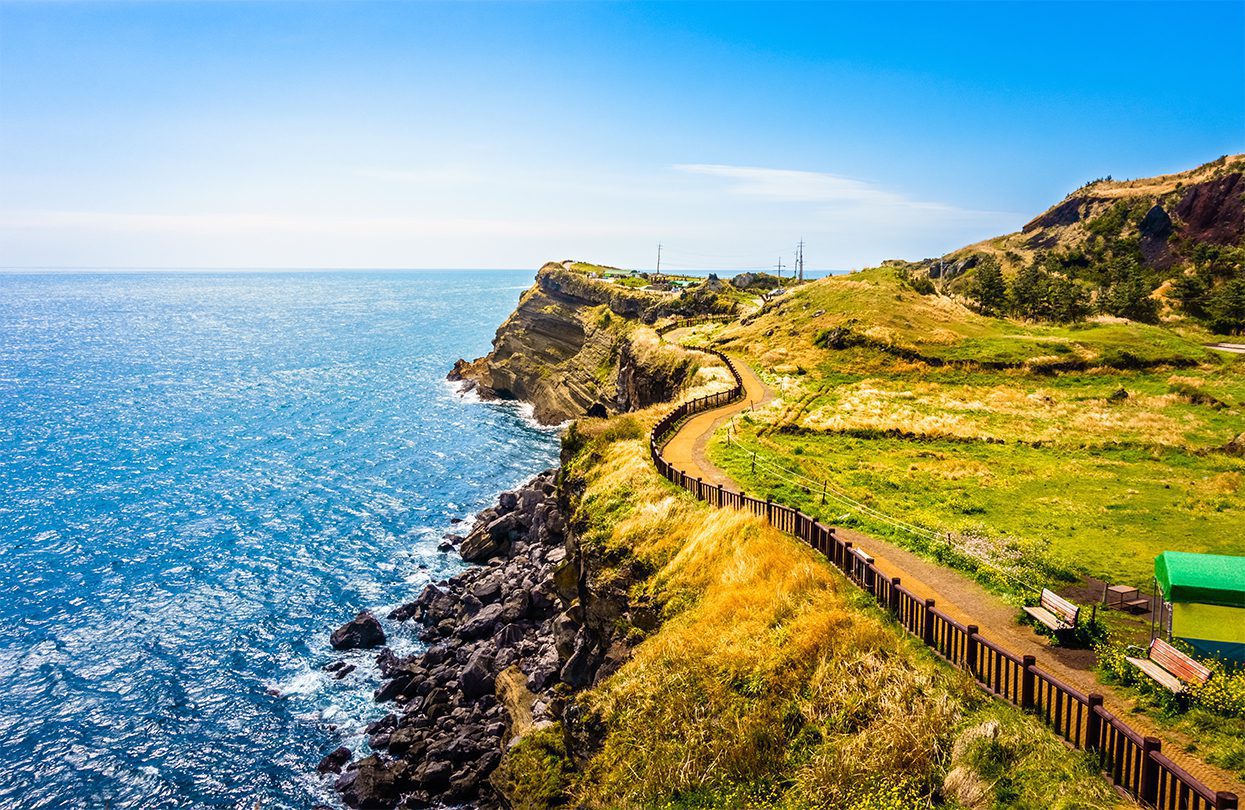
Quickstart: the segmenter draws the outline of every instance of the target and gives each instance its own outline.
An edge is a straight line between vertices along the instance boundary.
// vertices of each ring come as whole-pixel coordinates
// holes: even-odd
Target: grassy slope
[[[1118,801],[1106,784],[1034,720],[986,698],[959,673],[941,665],[809,550],[744,514],[719,511],[692,500],[657,476],[647,458],[644,429],[633,417],[621,417],[576,433],[577,451],[565,469],[569,484],[583,492],[576,512],[583,538],[624,570],[652,572],[632,588],[633,596],[660,605],[664,621],[616,674],[578,699],[582,711],[605,729],[604,746],[579,769],[570,769],[558,736],[548,732],[525,741],[508,756],[500,774],[516,807],[538,807],[563,798],[591,807],[795,807],[880,808],[959,806],[954,796],[976,807],[1109,807]]]
[[[1018,232],[992,238],[954,251],[945,257],[949,261],[975,254],[985,254],[997,258],[1005,273],[1011,273],[1034,260],[1041,253],[1028,245],[1034,237],[1045,237],[1064,247],[1083,245],[1091,235],[1086,223],[1094,217],[1103,215],[1117,202],[1133,203],[1142,213],[1157,202],[1170,211],[1179,197],[1182,190],[1188,186],[1209,181],[1225,173],[1245,170],[1245,155],[1232,155],[1183,172],[1149,178],[1121,181],[1101,180],[1090,183],[1068,195],[1065,200],[1076,198],[1091,198],[1097,201],[1091,207],[1092,214],[1084,220],[1065,226],[1049,226],[1028,232]],[[1135,229],[1130,228],[1127,235],[1134,235]]]
[[[977,562],[982,555],[1029,584],[1058,586],[1085,575],[1145,587],[1151,580],[1154,555],[1165,549],[1245,555],[1245,459],[1217,451],[1245,427],[1245,358],[1212,354],[1174,333],[1139,324],[1115,323],[1080,328],[1038,327],[982,318],[945,299],[918,296],[885,270],[814,284],[747,326],[718,332],[782,390],[781,400],[733,426],[742,445],[715,440],[709,455],[747,488],[837,522],[884,534],[1018,595],[1016,582]],[[1146,712],[1199,740],[1198,755],[1245,776],[1241,721],[1199,710],[1183,713],[1143,688],[1140,703]],[[817,488],[797,486],[752,463],[747,448],[815,479],[829,479],[851,497],[914,524],[954,532],[956,546],[920,539],[833,502],[823,506]],[[1076,356],[1170,358],[1182,367],[1127,370],[1107,366],[1059,374],[1034,373],[1033,352],[1044,351],[1054,337]],[[829,351],[815,346],[817,334],[855,319],[854,329],[912,353],[903,358],[872,345]],[[927,365],[911,356],[1029,359],[1032,365],[1001,369]],[[1116,638],[1143,641],[1147,629],[1115,612],[1106,615]]]
[[[1245,460],[1214,451],[1240,432],[1245,401],[1245,361],[1216,354],[1165,329],[1126,322],[1094,323],[1079,327],[1032,326],[978,316],[949,299],[913,293],[886,269],[811,283],[745,326],[722,332],[729,348],[743,353],[783,392],[780,400],[735,425],[745,443],[814,478],[829,478],[854,498],[923,526],[985,537],[989,552],[1049,585],[1060,571],[1146,585],[1155,552],[1166,549],[1245,554],[1239,529],[1245,519]],[[781,484],[770,474],[753,475],[744,454],[718,442],[711,452],[753,492],[777,491]],[[1057,358],[1077,358],[1086,369],[1058,374],[1038,373]],[[852,335],[841,350],[819,348],[818,337],[835,331]],[[983,368],[974,364],[936,365],[966,358],[1013,367]],[[1137,359],[1159,366],[1141,371],[1098,364],[1137,365]],[[856,520],[869,529],[887,531],[874,521]],[[838,518],[842,507],[814,510]],[[799,500],[802,492],[788,490],[783,497]]]

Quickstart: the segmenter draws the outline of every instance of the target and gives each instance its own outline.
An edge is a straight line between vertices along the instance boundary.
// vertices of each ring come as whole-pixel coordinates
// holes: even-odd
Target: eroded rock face
[[[711,306],[713,296],[698,290],[683,299],[638,294],[621,288],[612,291],[554,264],[539,271],[536,285],[524,293],[514,313],[498,328],[490,355],[473,361],[458,360],[447,377],[475,390],[485,399],[520,400],[532,404],[535,418],[548,425],[587,415],[601,417],[671,399],[684,378],[675,369],[647,369],[630,351],[629,329],[669,313],[675,306]]]
[[[1238,244],[1245,235],[1245,176],[1240,173],[1229,173],[1215,179],[1189,186],[1175,208],[1175,213],[1183,223],[1182,236],[1193,241],[1204,241],[1220,244]]]

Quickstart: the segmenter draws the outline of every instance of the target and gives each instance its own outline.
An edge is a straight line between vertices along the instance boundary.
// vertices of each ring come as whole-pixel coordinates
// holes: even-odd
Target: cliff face
[[[448,377],[472,385],[485,399],[513,399],[532,403],[537,420],[552,425],[582,415],[601,416],[641,408],[672,398],[694,367],[694,360],[685,353],[663,346],[647,324],[673,309],[671,298],[604,284],[553,263],[542,268],[533,287],[524,293],[514,313],[499,327],[490,354],[474,361],[459,360]]]

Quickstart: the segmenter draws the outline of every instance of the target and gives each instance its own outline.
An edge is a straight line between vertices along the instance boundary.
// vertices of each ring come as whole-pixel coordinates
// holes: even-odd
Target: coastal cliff
[[[561,752],[598,748],[602,732],[570,698],[601,683],[629,658],[632,647],[659,624],[659,612],[647,597],[629,591],[650,572],[580,540],[593,517],[582,505],[584,479],[565,473],[586,442],[584,431],[573,424],[564,437],[561,469],[544,472],[479,514],[466,535],[446,537],[462,559],[476,565],[449,580],[428,585],[415,600],[387,614],[386,622],[416,623],[427,650],[401,659],[384,647],[376,658],[383,679],[374,697],[394,710],[367,727],[368,751],[335,750],[319,764],[349,807],[370,808],[464,804],[475,807],[529,806],[530,776],[524,772],[533,748],[549,744]],[[698,378],[701,355],[663,342],[651,326],[657,320],[690,311],[717,311],[727,307],[712,294],[662,295],[609,285],[562,264],[547,264],[498,331],[491,354],[472,362],[458,361],[449,376],[477,390],[485,399],[514,399],[531,403],[537,418],[546,423],[635,411],[672,399],[690,384],[716,383]],[[385,643],[377,618],[362,614],[334,633],[334,639],[366,637],[357,647]],[[652,412],[607,423],[612,437],[641,441]]]
[[[609,298],[595,284],[578,291],[560,283],[562,266],[547,266],[499,332],[491,355],[455,370],[487,395],[530,399],[547,421],[597,411],[608,418],[576,420],[563,435],[560,467],[499,498],[453,546],[474,568],[434,585],[385,620],[416,623],[428,649],[405,659],[382,649],[377,659],[384,678],[374,696],[393,710],[368,728],[368,747],[332,752],[321,765],[350,807],[575,807],[724,806],[857,807],[926,806],[935,801],[975,808],[987,800],[1037,807],[1053,789],[1085,806],[1113,806],[1111,790],[1030,716],[983,700],[964,679],[918,652],[877,605],[857,601],[817,555],[746,511],[720,510],[674,493],[649,461],[648,432],[669,405],[641,406],[668,393],[698,397],[723,383],[709,366],[693,376],[697,354],[660,341],[629,293]],[[560,374],[579,380],[575,395],[559,394]]]
[[[603,416],[639,409],[671,399],[696,370],[697,356],[663,345],[652,327],[660,318],[729,310],[729,305],[711,293],[646,291],[596,279],[573,263],[547,263],[538,273],[534,285],[524,292],[513,314],[498,328],[491,353],[474,361],[458,360],[448,378],[474,388],[483,399],[520,400],[532,404],[535,418],[545,424],[556,424],[582,415]]]

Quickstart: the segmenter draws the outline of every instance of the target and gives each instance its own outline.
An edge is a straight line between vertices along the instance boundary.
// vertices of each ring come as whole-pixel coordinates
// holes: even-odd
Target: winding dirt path
[[[1196,745],[1194,740],[1172,729],[1160,728],[1153,720],[1137,711],[1135,700],[1111,686],[1099,682],[1092,670],[1095,659],[1092,651],[1052,647],[1029,627],[1017,622],[1020,611],[967,576],[926,559],[887,540],[848,529],[836,528],[835,534],[875,557],[875,565],[889,577],[899,577],[904,585],[922,598],[933,598],[940,609],[964,624],[976,624],[981,634],[1017,655],[1035,655],[1039,667],[1084,693],[1102,693],[1105,706],[1140,734],[1164,740],[1163,752],[1207,785],[1245,797],[1245,782],[1226,771],[1185,753]],[[741,485],[709,461],[705,450],[715,431],[729,418],[773,398],[774,394],[739,357],[732,357],[745,386],[745,400],[694,416],[683,424],[666,445],[662,455],[675,466],[710,483],[742,491]]]

